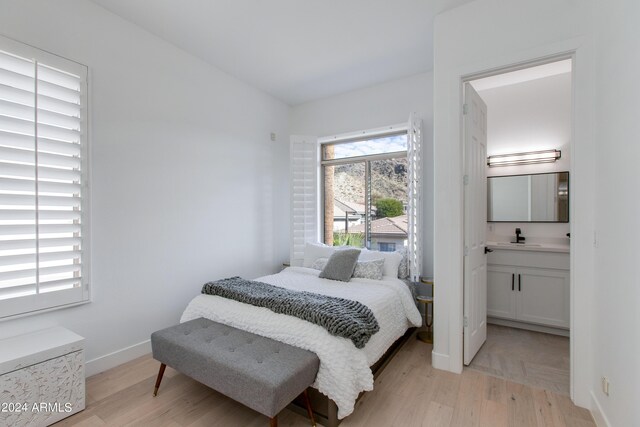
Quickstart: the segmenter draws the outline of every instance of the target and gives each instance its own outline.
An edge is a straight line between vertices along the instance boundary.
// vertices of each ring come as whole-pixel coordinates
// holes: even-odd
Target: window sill
[[[92,301],[90,297],[88,300],[67,304],[51,307],[44,309],[27,312],[13,315],[4,317],[0,317],[0,322],[9,321],[21,318],[33,316],[50,312],[79,306],[91,303]]]

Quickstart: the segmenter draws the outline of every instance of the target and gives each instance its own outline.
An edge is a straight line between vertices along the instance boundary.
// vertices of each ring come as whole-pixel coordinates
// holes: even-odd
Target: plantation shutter
[[[305,243],[310,242],[315,242],[319,241],[318,199],[319,149],[316,136],[291,136],[290,157],[291,183],[291,226],[290,265],[302,265]]]
[[[88,299],[86,236],[87,229],[86,212],[86,67],[0,36],[0,318],[80,302]]]
[[[422,156],[421,152],[422,144],[422,121],[412,113],[409,118],[407,135],[408,139],[407,155],[408,161],[408,197],[409,201],[408,206],[408,253],[409,259],[411,280],[418,282],[421,274],[422,260],[422,240],[421,235],[422,231],[420,225],[422,205],[421,189],[422,173]]]

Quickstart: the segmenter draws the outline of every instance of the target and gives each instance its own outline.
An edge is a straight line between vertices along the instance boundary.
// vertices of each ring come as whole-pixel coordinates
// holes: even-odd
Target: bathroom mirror
[[[488,193],[488,212],[487,221],[492,222],[569,222],[569,172],[487,177]]]

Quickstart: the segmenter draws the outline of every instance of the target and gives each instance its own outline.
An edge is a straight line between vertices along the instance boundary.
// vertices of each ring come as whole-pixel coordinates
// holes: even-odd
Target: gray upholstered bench
[[[151,336],[153,357],[161,363],[153,395],[157,394],[166,365],[263,414],[270,418],[272,427],[277,426],[277,414],[299,395],[303,394],[312,425],[316,426],[306,390],[314,381],[319,367],[319,359],[314,353],[203,318],[199,318],[155,332]]]

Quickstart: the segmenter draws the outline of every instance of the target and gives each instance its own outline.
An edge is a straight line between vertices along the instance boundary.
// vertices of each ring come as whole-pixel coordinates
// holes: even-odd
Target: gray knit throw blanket
[[[232,277],[204,284],[202,290],[203,294],[215,295],[260,307],[265,307],[277,313],[294,316],[323,327],[331,334],[349,339],[353,342],[356,348],[363,348],[373,334],[379,331],[379,326],[375,317],[368,307],[356,301],[307,292],[290,290],[260,282],[247,280],[237,277]]]

